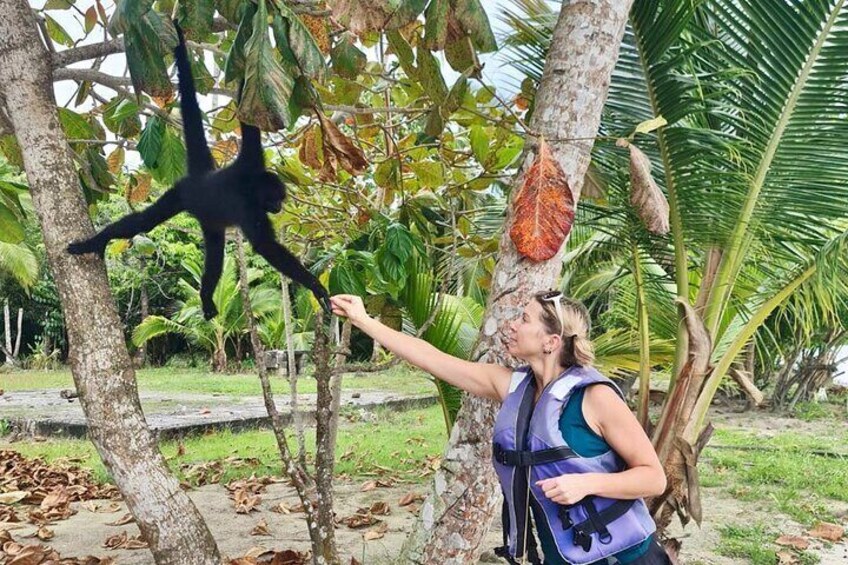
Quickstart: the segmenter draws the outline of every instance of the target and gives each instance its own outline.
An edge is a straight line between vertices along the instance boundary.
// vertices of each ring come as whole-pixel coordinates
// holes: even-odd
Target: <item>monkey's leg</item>
[[[277,242],[271,225],[267,217],[263,214],[261,218],[257,218],[241,227],[254,249],[281,273],[312,291],[316,298],[328,315],[332,312],[328,292],[314,275],[303,266],[299,260],[281,244]]]
[[[140,212],[130,214],[107,226],[94,236],[86,240],[70,244],[67,249],[71,254],[96,253],[102,256],[109,241],[113,239],[128,239],[139,233],[149,231],[157,225],[169,219],[183,210],[182,204],[179,195],[175,189],[171,189],[159,198],[156,202]]]
[[[215,290],[222,273],[225,242],[225,231],[203,229],[205,248],[205,264],[201,282],[200,296],[205,319],[210,320],[218,314],[213,298]]]

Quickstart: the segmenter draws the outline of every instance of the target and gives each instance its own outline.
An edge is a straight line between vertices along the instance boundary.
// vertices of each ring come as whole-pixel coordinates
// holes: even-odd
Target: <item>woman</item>
[[[589,339],[590,319],[584,306],[555,291],[534,294],[519,317],[508,326],[507,352],[527,364],[514,371],[496,364],[466,361],[441,352],[427,342],[394,330],[367,315],[360,297],[339,294],[330,298],[334,313],[345,317],[380,344],[408,362],[473,395],[496,400],[502,404],[493,433],[493,460],[504,494],[504,545],[495,552],[512,563],[540,563],[532,530],[539,536],[544,564],[605,565],[609,563],[660,565],[670,561],[654,538],[655,526],[641,498],[660,494],[667,488],[664,472],[651,443],[623,399],[616,385],[592,368],[593,354]]]

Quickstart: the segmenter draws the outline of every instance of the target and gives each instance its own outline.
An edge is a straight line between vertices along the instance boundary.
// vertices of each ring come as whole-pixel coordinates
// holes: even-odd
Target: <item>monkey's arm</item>
[[[221,277],[223,265],[225,241],[225,231],[213,230],[203,228],[205,247],[205,264],[201,282],[200,295],[205,319],[209,320],[215,317],[218,312],[213,300],[214,292]]]
[[[185,41],[182,30],[175,20],[174,24],[178,33],[179,43],[174,49],[175,62],[178,71],[180,102],[187,153],[188,170],[189,176],[201,175],[215,168],[215,164],[205,138],[203,127],[202,115],[198,103]]]
[[[331,308],[329,300],[329,294],[317,278],[301,264],[299,260],[281,244],[277,242],[270,222],[264,213],[257,213],[252,221],[243,226],[242,229],[254,249],[281,273],[312,291],[316,298],[327,313],[331,315]]]
[[[67,249],[71,254],[98,253],[102,258],[106,246],[111,239],[128,239],[139,233],[149,231],[159,224],[169,219],[184,209],[177,189],[172,188],[160,197],[156,202],[140,212],[132,213],[107,226],[94,236],[86,240],[70,244]]]

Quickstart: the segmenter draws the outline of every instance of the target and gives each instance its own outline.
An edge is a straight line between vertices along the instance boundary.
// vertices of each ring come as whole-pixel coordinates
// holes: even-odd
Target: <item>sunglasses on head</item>
[[[542,300],[554,303],[556,312],[560,325],[560,336],[562,336],[564,329],[564,318],[562,310],[562,299],[564,295],[561,291],[552,290],[545,293],[540,296]]]

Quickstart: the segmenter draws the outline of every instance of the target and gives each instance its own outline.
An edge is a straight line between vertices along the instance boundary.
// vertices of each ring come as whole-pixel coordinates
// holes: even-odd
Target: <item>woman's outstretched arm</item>
[[[351,295],[336,295],[330,298],[334,314],[347,317],[351,323],[397,356],[426,371],[436,377],[473,395],[483,397],[502,402],[508,391],[512,370],[496,364],[471,362],[446,354],[425,341],[395,330],[368,316],[360,297]]]

